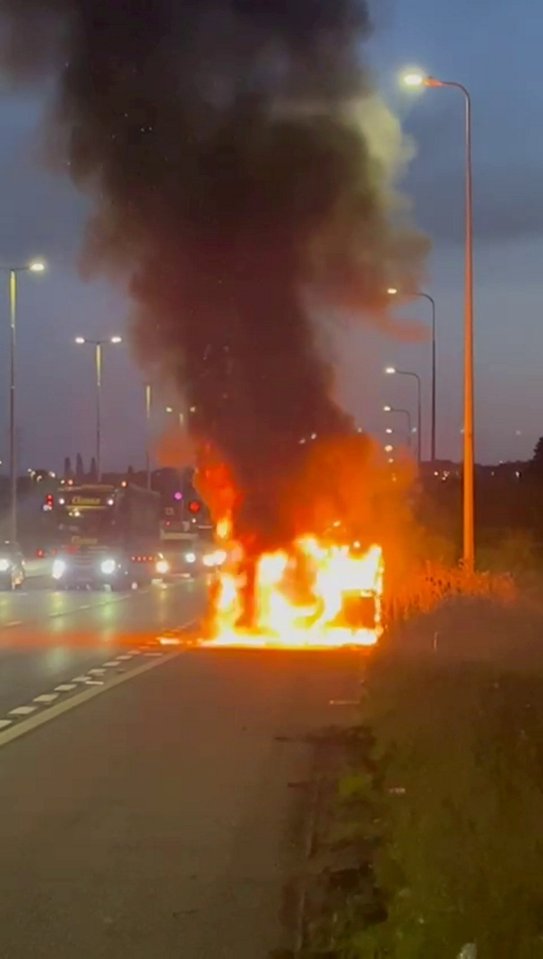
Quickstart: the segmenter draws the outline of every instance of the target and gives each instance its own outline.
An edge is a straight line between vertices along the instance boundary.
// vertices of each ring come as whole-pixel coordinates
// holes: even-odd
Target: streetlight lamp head
[[[402,74],[402,84],[409,87],[421,87],[426,85],[427,77],[423,72],[415,70],[410,70]]]
[[[394,448],[393,445],[389,444],[386,444],[384,448],[387,453],[391,453],[392,452]]]
[[[386,405],[383,407],[383,411],[388,413],[392,411],[392,407],[390,405]]]
[[[113,344],[118,344],[122,342],[122,337],[118,335],[115,335],[110,337],[110,342]]]
[[[399,291],[396,287],[390,287],[386,290],[387,294],[393,296],[397,295]]]
[[[165,411],[165,412],[170,414],[173,413],[173,408],[170,406],[166,406]]]
[[[76,338],[75,336],[75,343],[80,345],[85,343],[86,342],[85,338],[81,336],[77,336]]]
[[[42,261],[34,261],[30,263],[28,268],[31,272],[40,273],[45,271],[46,267],[45,263]]]
[[[397,372],[395,367],[391,366],[389,366],[385,368],[385,374],[389,375],[393,375]]]

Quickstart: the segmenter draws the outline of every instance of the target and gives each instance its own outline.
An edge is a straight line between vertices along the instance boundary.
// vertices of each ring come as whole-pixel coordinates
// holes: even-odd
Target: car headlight
[[[57,580],[61,579],[64,574],[66,570],[66,562],[60,558],[56,558],[53,563],[52,570],[52,574],[53,578]]]
[[[101,572],[106,575],[109,575],[115,572],[116,568],[116,561],[110,558],[102,561],[100,567]]]
[[[11,564],[10,560],[6,558],[0,558],[0,572],[5,572],[10,568]]]
[[[185,555],[185,561],[189,564],[194,564],[196,561],[196,554],[193,552],[187,552]]]
[[[221,549],[217,549],[217,550],[211,553],[204,555],[203,560],[203,564],[208,568],[212,568],[217,567],[223,565],[227,558],[227,554],[225,550]]]
[[[170,568],[170,565],[168,561],[164,559],[159,559],[156,564],[156,570],[159,574],[163,575],[169,572]]]

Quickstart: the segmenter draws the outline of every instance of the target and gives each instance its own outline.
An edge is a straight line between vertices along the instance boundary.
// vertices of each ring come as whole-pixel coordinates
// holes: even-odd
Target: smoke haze
[[[404,156],[400,133],[375,94],[364,60],[364,45],[372,30],[364,0],[92,0],[0,0],[0,46],[3,68],[15,82],[54,82],[52,116],[48,120],[49,143],[76,183],[94,199],[84,254],[85,268],[110,272],[126,282],[135,303],[135,333],[140,356],[165,376],[174,377],[190,408],[191,431],[225,457],[243,494],[240,524],[258,529],[264,541],[279,535],[278,488],[285,489],[302,453],[301,437],[342,435],[351,431],[349,419],[333,400],[333,371],[317,344],[309,304],[378,319],[384,315],[387,283],[414,282],[425,244],[407,223],[392,182]]]

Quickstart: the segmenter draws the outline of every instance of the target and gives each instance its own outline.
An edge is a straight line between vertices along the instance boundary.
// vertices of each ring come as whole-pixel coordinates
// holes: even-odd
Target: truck
[[[164,576],[168,572],[167,561],[159,549],[160,531],[160,497],[156,492],[125,483],[119,487],[103,484],[89,484],[78,486],[61,486],[52,505],[56,540],[52,576],[57,587],[66,589],[80,587],[98,588],[106,586],[113,590],[139,587],[148,584],[155,578]]]

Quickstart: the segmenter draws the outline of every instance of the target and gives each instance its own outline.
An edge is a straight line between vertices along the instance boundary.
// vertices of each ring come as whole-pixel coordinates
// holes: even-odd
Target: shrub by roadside
[[[491,604],[469,602],[437,611],[430,626],[421,621],[418,629],[427,636],[435,635],[435,620],[439,617],[439,644],[411,642],[409,631],[399,631],[368,665],[362,720],[373,734],[372,753],[345,774],[339,793],[336,827],[351,835],[354,850],[363,838],[372,846],[372,886],[383,909],[372,918],[361,906],[360,886],[345,892],[326,920],[330,956],[346,959],[456,959],[465,943],[476,943],[478,959],[539,959],[543,952],[543,622],[502,610]],[[500,622],[501,631],[493,650],[492,633]]]

